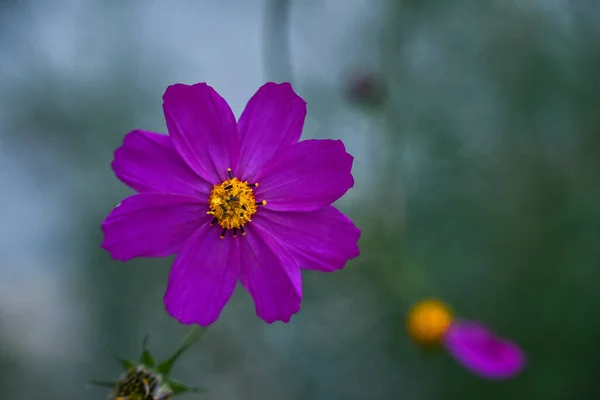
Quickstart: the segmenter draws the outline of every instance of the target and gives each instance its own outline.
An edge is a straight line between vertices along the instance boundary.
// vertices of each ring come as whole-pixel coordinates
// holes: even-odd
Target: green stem
[[[207,328],[205,328],[199,325],[193,325],[189,330],[185,337],[182,340],[178,346],[174,354],[180,354],[189,347],[201,338],[206,331]]]
[[[288,82],[292,83],[292,72],[289,42],[289,26],[290,0],[270,0],[267,4],[266,9],[264,31],[264,57],[267,79],[277,82]]]
[[[157,370],[166,377],[169,375],[173,366],[176,361],[181,355],[186,350],[200,339],[207,329],[197,325],[193,325],[190,329],[186,335],[182,340],[175,351],[171,357],[157,366]]]

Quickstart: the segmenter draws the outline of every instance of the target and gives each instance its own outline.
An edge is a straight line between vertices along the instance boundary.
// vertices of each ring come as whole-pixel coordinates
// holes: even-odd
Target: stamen
[[[267,205],[265,200],[257,202],[254,196],[253,188],[258,186],[258,183],[248,183],[248,181],[241,181],[233,176],[232,169],[228,167],[227,172],[229,179],[224,180],[221,184],[215,184],[212,189],[208,199],[208,203],[209,209],[208,214],[212,216],[211,226],[217,223],[222,229],[220,237],[224,238],[228,230],[232,230],[234,238],[240,231],[245,236],[244,225],[252,222],[252,216],[257,212],[258,206]]]

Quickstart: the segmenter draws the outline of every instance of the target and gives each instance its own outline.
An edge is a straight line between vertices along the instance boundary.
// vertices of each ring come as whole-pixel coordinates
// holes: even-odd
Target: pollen
[[[158,389],[161,385],[161,381],[159,376],[152,373],[144,367],[133,367],[126,372],[117,385],[114,397],[117,400],[152,400],[156,399],[155,395]],[[163,397],[162,400],[170,397]]]
[[[231,169],[228,169],[229,178],[222,183],[214,186],[209,196],[209,210],[207,214],[212,215],[213,219],[211,225],[218,224],[222,229],[221,238],[223,238],[228,230],[233,230],[233,236],[237,235],[238,230],[245,236],[244,225],[252,221],[251,217],[255,214],[259,206],[267,204],[265,200],[257,202],[254,195],[253,188],[259,185],[256,183],[248,183],[248,181],[241,181],[232,175]]]
[[[410,309],[407,319],[407,330],[411,337],[416,341],[422,344],[438,344],[452,323],[452,314],[448,306],[439,300],[431,299],[420,301]]]

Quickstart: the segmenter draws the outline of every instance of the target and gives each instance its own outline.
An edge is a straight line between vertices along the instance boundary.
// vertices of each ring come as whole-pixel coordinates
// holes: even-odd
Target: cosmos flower
[[[96,381],[91,382],[92,385],[109,388],[112,390],[108,400],[170,400],[174,396],[190,392],[201,392],[201,389],[188,386],[170,377],[171,369],[179,357],[183,353],[202,336],[203,331],[194,328],[184,339],[172,356],[165,361],[157,363],[151,353],[146,347],[148,337],[144,338],[142,354],[138,362],[131,361],[115,357],[124,369],[123,373],[116,382]]]
[[[373,109],[380,109],[384,104],[387,97],[387,89],[383,77],[379,74],[375,72],[358,71],[347,77],[346,84],[346,95],[348,99],[357,104]]]
[[[486,327],[476,322],[460,320],[454,320],[449,309],[445,304],[438,300],[428,299],[418,303],[411,308],[407,320],[407,326],[410,336],[421,344],[432,344],[441,343],[457,361],[474,374],[489,379],[499,380],[511,378],[522,370],[526,363],[526,357],[524,353],[515,343],[499,337]]]
[[[182,323],[206,326],[216,321],[239,281],[253,298],[258,316],[269,323],[279,320],[286,322],[299,310],[302,296],[301,268],[328,272],[343,268],[347,260],[359,256],[357,243],[360,233],[351,220],[331,205],[354,185],[351,169],[353,161],[340,140],[299,140],[306,114],[306,102],[295,93],[289,83],[267,83],[250,99],[237,123],[227,102],[212,88],[204,83],[192,85],[177,84],[168,87],[163,97],[163,107],[169,136],[140,130],[130,132],[116,151],[112,166],[117,177],[139,193],[122,201],[108,216],[102,225],[105,237],[102,246],[113,258],[125,261],[135,257],[160,257],[176,254],[164,300],[168,313]]]

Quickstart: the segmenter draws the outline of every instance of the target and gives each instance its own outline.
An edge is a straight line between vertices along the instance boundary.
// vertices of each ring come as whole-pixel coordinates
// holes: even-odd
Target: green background
[[[256,315],[250,297],[239,287],[220,319],[175,367],[174,376],[209,392],[184,398],[225,399],[600,399],[597,378],[600,299],[600,112],[600,8],[595,1],[303,1],[104,2],[100,1],[2,1],[0,7],[0,201],[0,399],[104,399],[108,393],[85,384],[92,379],[115,379],[120,368],[104,351],[105,346],[124,357],[138,357],[145,333],[157,358],[166,358],[187,331],[165,313],[162,299],[172,258],[115,262],[101,248],[100,224],[114,205],[132,192],[115,179],[109,164],[125,133],[135,128],[165,132],[160,96],[170,83],[206,81],[230,101],[238,117],[245,102],[265,80],[290,80],[309,106],[304,138],[342,138],[355,158],[355,186],[337,205],[362,228],[361,256],[333,274],[305,271],[303,308],[290,324],[265,325]],[[471,375],[444,352],[419,349],[405,334],[404,317],[411,303],[432,295],[447,301],[460,317],[481,321],[519,344],[529,356],[524,373],[507,382],[490,382]],[[351,96],[357,73],[372,83],[373,90]]]

